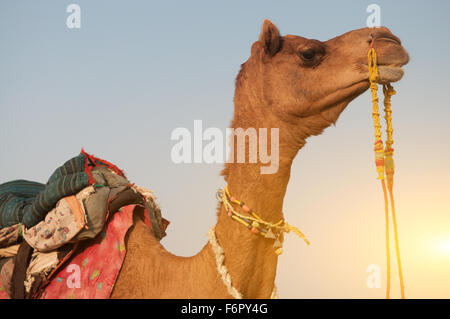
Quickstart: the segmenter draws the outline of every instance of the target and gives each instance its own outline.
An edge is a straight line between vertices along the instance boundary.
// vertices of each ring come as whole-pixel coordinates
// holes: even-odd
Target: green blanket
[[[55,170],[45,185],[40,183],[23,180],[18,180],[5,183],[0,185],[0,229],[20,223],[24,225],[28,228],[33,226],[43,220],[48,212],[53,209],[58,201],[64,197],[77,194],[79,191],[95,182],[92,176],[92,169],[97,166],[101,165],[106,166],[124,177],[123,172],[113,165],[86,153],[82,150],[81,154],[71,159]]]

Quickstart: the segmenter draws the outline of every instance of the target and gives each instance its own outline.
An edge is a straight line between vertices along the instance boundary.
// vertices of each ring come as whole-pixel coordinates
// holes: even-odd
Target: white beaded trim
[[[215,233],[215,229],[213,226],[208,233],[209,242],[211,243],[212,248],[215,255],[217,269],[220,275],[223,282],[227,288],[228,293],[235,299],[243,299],[242,294],[233,286],[231,281],[231,277],[224,263],[225,258],[223,248],[219,244],[216,237]],[[270,299],[278,299],[277,290],[275,284],[270,297]]]

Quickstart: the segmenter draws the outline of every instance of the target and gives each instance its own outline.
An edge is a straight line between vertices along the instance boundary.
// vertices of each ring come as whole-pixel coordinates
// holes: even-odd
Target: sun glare
[[[447,240],[441,240],[437,241],[436,247],[438,252],[442,254],[442,253],[449,254],[450,256],[450,239],[445,239]]]

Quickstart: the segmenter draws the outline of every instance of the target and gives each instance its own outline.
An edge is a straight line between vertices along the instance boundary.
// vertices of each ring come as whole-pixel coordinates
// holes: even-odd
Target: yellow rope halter
[[[374,147],[376,168],[378,173],[378,178],[381,182],[384,196],[385,208],[385,222],[386,244],[387,270],[387,275],[386,298],[390,298],[390,279],[391,275],[390,271],[389,222],[389,211],[388,198],[386,188],[385,175],[386,173],[387,186],[389,193],[392,214],[396,252],[401,292],[401,299],[405,298],[403,277],[401,264],[399,243],[393,192],[394,161],[393,158],[393,135],[392,121],[391,98],[396,92],[390,84],[383,85],[385,118],[387,127],[386,130],[386,146],[383,151],[383,142],[381,136],[381,131],[380,116],[378,110],[378,104],[379,100],[377,94],[378,88],[377,84],[378,80],[377,56],[372,44],[368,55],[369,77],[373,108],[372,114],[375,131],[375,140]]]
[[[252,233],[257,234],[270,239],[275,239],[275,242],[273,246],[277,255],[283,253],[281,233],[288,233],[292,231],[305,241],[309,246],[310,243],[303,233],[296,227],[289,224],[282,219],[275,223],[268,222],[262,219],[256,212],[251,209],[243,202],[230,195],[228,185],[222,190],[218,190],[217,195],[218,199],[222,202],[229,217],[248,228]],[[248,215],[241,214],[234,209],[232,203],[239,205],[245,213],[250,214]]]

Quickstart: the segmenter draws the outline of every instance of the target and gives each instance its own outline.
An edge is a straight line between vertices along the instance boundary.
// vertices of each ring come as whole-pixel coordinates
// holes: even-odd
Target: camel
[[[270,20],[264,20],[259,38],[251,47],[251,57],[242,65],[235,84],[233,128],[279,128],[279,170],[274,174],[260,174],[261,163],[226,163],[222,173],[232,196],[243,201],[265,220],[275,222],[283,218],[283,201],[290,176],[291,165],[297,153],[305,144],[308,136],[319,135],[326,128],[335,122],[349,103],[369,88],[367,54],[372,41],[378,56],[380,83],[399,81],[403,75],[402,66],[408,63],[409,57],[400,40],[384,27],[354,30],[324,42],[291,35],[281,36],[276,26]],[[215,256],[210,241],[193,257],[181,257],[171,254],[152,235],[139,214],[135,214],[133,227],[127,235],[127,255],[110,298],[232,298],[218,272]],[[274,253],[273,240],[256,235],[229,217],[223,206],[219,203],[215,228],[216,238],[224,252],[226,266],[234,287],[246,298],[269,298],[273,290],[276,274],[278,256]]]

